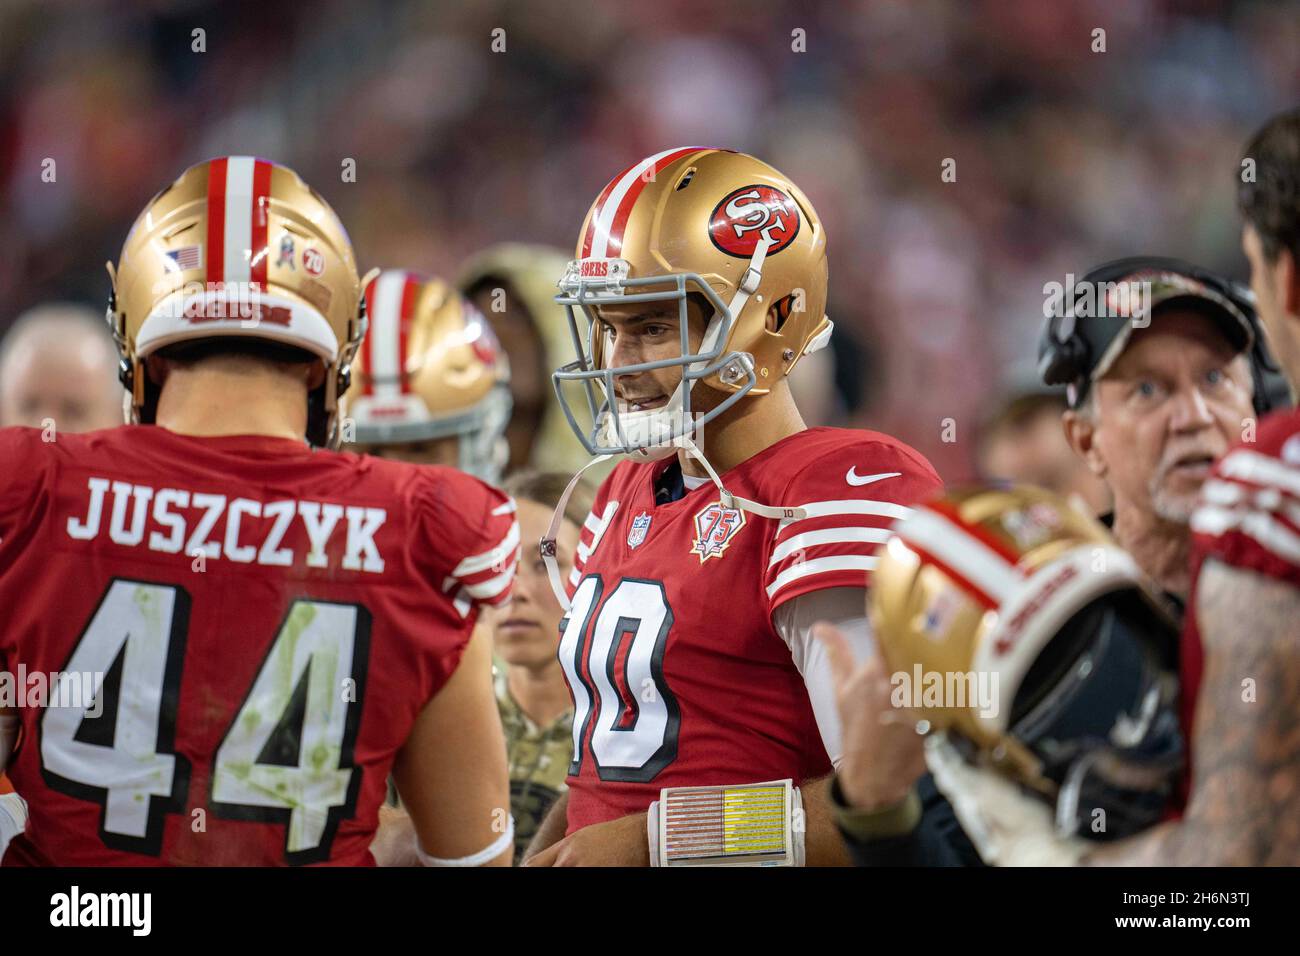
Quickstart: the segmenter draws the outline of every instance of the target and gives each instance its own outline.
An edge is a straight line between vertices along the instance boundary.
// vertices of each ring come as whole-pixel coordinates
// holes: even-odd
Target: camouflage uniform
[[[517,865],[551,806],[566,788],[565,781],[572,756],[572,711],[567,711],[545,727],[540,727],[525,714],[508,690],[505,666],[497,662],[494,668],[498,705],[507,744],[512,813],[515,821],[515,861]]]

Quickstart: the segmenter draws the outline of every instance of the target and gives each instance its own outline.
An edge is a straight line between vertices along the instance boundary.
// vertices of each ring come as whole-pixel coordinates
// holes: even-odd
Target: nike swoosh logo
[[[858,476],[855,471],[856,466],[849,469],[845,476],[846,482],[852,486],[861,486],[881,480],[901,476],[899,472],[875,474],[876,475]]]

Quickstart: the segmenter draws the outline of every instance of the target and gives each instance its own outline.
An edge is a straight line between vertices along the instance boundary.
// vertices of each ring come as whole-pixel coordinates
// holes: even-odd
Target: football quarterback
[[[470,637],[480,608],[507,599],[519,544],[513,501],[455,469],[416,466],[337,452],[337,405],[367,321],[350,238],[328,204],[287,168],[253,157],[229,156],[194,165],[151,201],[133,225],[115,269],[108,313],[137,424],[44,442],[36,429],[0,429],[0,671],[48,675],[48,698],[18,705],[18,732],[0,735],[13,785],[29,804],[31,825],[9,845],[4,865],[372,864],[369,850],[391,770],[416,825],[425,862],[459,865],[510,861],[511,835],[494,810],[509,805],[502,735],[491,684],[489,646]]]
[[[488,322],[475,306],[444,281],[401,270],[385,270],[368,283],[365,290],[369,329],[353,363],[353,383],[343,402],[344,434],[355,442],[356,450],[408,462],[449,465],[493,484],[499,481],[507,453],[504,436],[511,409],[509,365]]]
[[[650,156],[613,177],[591,206],[556,299],[568,309],[576,359],[554,373],[556,389],[571,425],[596,462],[624,458],[602,484],[584,526],[573,573],[562,582],[551,558],[554,533],[543,541],[557,595],[568,609],[559,652],[575,705],[569,787],[531,848],[532,865],[614,863],[667,864],[840,864],[845,858],[827,808],[825,780],[839,756],[839,731],[823,652],[809,634],[814,620],[839,621],[865,645],[864,592],[887,524],[941,485],[929,462],[905,444],[876,432],[805,427],[786,380],[801,358],[828,343],[826,236],[808,198],[783,174],[751,156],[723,149],[679,148]],[[565,384],[581,386],[576,409]]]

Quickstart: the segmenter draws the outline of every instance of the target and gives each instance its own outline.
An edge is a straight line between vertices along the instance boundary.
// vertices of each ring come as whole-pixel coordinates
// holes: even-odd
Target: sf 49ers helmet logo
[[[701,564],[711,557],[721,557],[734,537],[745,524],[745,513],[738,508],[724,508],[720,502],[713,502],[695,515],[696,537],[690,553],[699,555]]]
[[[775,187],[755,184],[735,190],[722,199],[713,209],[709,223],[710,235],[714,245],[728,255],[746,259],[751,258],[760,239],[769,239],[768,256],[786,248],[797,236],[800,225],[800,216],[797,205],[790,196]]]

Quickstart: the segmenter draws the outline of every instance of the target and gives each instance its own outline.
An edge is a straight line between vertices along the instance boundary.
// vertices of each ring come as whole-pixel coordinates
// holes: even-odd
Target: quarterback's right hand
[[[833,625],[818,623],[813,633],[825,645],[834,682],[843,738],[843,756],[838,771],[839,787],[844,799],[857,810],[874,811],[893,806],[904,800],[926,769],[923,740],[915,730],[915,722],[907,711],[892,706],[890,682],[882,659],[877,654],[857,666],[847,639]]]

